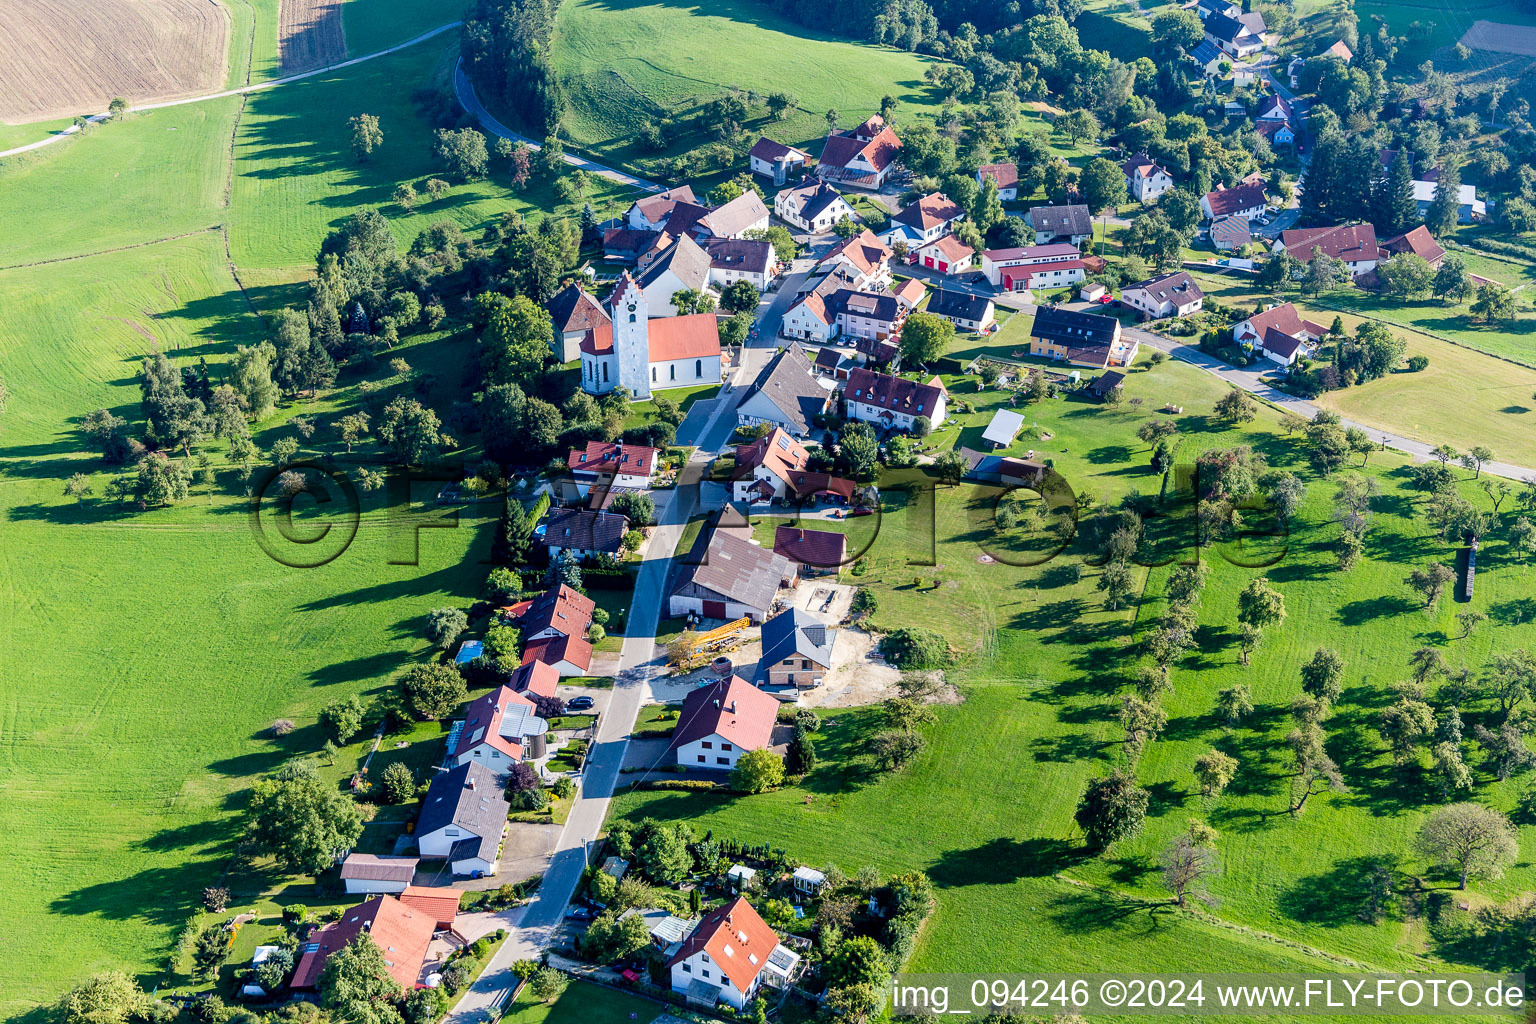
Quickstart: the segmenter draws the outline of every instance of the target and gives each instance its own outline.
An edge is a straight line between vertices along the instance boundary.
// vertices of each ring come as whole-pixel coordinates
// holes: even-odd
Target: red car
[[[849,518],[872,515],[873,514],[873,510],[869,508],[857,508],[850,510],[847,514]]]

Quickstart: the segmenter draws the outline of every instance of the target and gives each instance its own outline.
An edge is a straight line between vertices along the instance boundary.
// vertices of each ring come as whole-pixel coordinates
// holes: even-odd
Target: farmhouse
[[[290,987],[298,992],[318,989],[326,959],[361,935],[365,936],[383,951],[387,971],[400,990],[414,989],[421,980],[422,968],[437,927],[433,914],[404,903],[390,895],[378,895],[344,912],[341,918],[314,932],[298,949],[298,959]]]
[[[647,293],[624,272],[607,302],[611,322],[593,326],[581,342],[582,390],[592,394],[605,394],[622,385],[637,400],[649,399],[653,390],[718,383],[722,380],[722,360],[717,317],[712,312],[650,320]],[[689,242],[704,258],[707,275],[709,257]],[[667,308],[672,309],[668,292]]]
[[[495,874],[501,838],[505,830],[510,806],[504,798],[494,770],[474,761],[467,761],[446,772],[436,774],[423,801],[415,832],[422,858],[444,858],[455,875]]]
[[[534,701],[504,684],[471,702],[467,707],[464,725],[449,755],[460,765],[472,762],[486,766],[499,773],[505,772],[513,762],[541,757],[545,752],[545,736],[549,727],[548,722],[538,715]]]
[[[579,346],[587,331],[598,325],[609,323],[609,317],[599,301],[584,290],[579,283],[572,283],[560,291],[551,299],[547,309],[553,324],[552,350],[557,361],[563,363],[579,359]]]
[[[963,273],[972,268],[975,251],[953,234],[946,234],[919,247],[916,251],[920,265],[946,275],[955,275]]]
[[[892,230],[900,226],[909,229],[908,234],[920,244],[930,242],[947,233],[952,225],[966,216],[964,209],[941,192],[935,192],[924,196],[906,207],[892,218]]]
[[[1031,329],[1030,353],[1035,356],[1063,360],[1078,365],[1095,367],[1128,366],[1134,361],[1138,348],[1137,341],[1122,338],[1120,322],[1112,317],[1048,306],[1037,309]]]
[[[1066,287],[1082,282],[1086,276],[1085,263],[1079,250],[1070,244],[1058,243],[1027,247],[983,251],[981,267],[983,274],[992,285],[1005,291],[1018,293],[1040,288]]]
[[[629,530],[629,522],[625,516],[614,513],[573,508],[552,508],[545,514],[543,540],[552,559],[562,550],[568,550],[580,560],[602,554],[615,554],[622,548],[622,536]]]
[[[769,746],[779,705],[778,699],[736,676],[706,686],[693,689],[684,700],[670,748],[678,764],[688,767],[727,771],[734,767],[742,754]]]
[[[850,186],[873,190],[881,188],[895,169],[901,145],[896,135],[877,114],[845,134],[834,131],[827,136],[816,170],[817,175],[824,180],[844,183]]]
[[[765,366],[754,383],[744,394],[737,408],[737,423],[742,426],[765,424],[781,428],[798,437],[806,437],[814,428],[817,420],[832,404],[832,391],[815,376],[810,361],[797,342],[791,342]]]
[[[930,296],[925,311],[948,319],[958,328],[979,333],[989,329],[995,320],[995,306],[991,299],[957,291],[948,291],[941,287]]]
[[[705,618],[732,620],[745,617],[758,624],[769,616],[777,602],[780,588],[793,586],[797,577],[793,564],[783,557],[730,533],[714,529],[701,531],[683,565],[669,597],[669,614],[673,617],[692,615]]]
[[[742,194],[718,207],[713,208],[696,223],[693,233],[720,239],[743,239],[749,231],[767,229],[769,222],[769,212],[755,188],[747,188]]]
[[[978,169],[975,180],[983,187],[988,179],[997,183],[999,200],[1006,202],[1017,200],[1018,172],[1017,165],[1011,161],[981,165]]]
[[[764,623],[761,632],[762,647],[757,676],[759,684],[780,687],[813,688],[822,684],[832,665],[833,637],[825,625],[808,612],[796,607],[788,609]],[[824,552],[812,552],[814,557],[831,558],[833,545],[829,542]],[[840,542],[845,540],[842,534],[820,533],[821,537],[836,537]],[[836,557],[840,563],[842,544],[837,544]],[[779,527],[781,533],[790,527]]]
[[[1126,178],[1130,195],[1137,200],[1145,203],[1154,200],[1164,192],[1173,187],[1173,177],[1145,152],[1141,151],[1120,166]]]
[[[810,155],[804,151],[781,143],[764,136],[757,141],[749,152],[749,165],[753,173],[770,179],[775,186],[783,185],[790,176],[801,172],[810,161]]]
[[[1377,242],[1374,227],[1368,223],[1351,225],[1287,230],[1282,233],[1278,246],[1303,263],[1310,263],[1315,249],[1344,262],[1354,277],[1372,271],[1385,257]]]
[[[708,912],[668,962],[672,991],[684,994],[693,1005],[712,1007],[721,1001],[739,1010],[749,1005],[764,985],[785,987],[795,975],[801,957],[780,943],[776,934],[742,896],[732,902]]]
[[[603,234],[602,243],[605,259],[610,261],[636,263],[642,255],[654,248],[663,233],[655,230],[639,230],[621,226],[606,229]]]
[[[983,439],[989,442],[995,448],[1005,448],[1012,444],[1023,425],[1023,415],[1011,409],[997,409],[983,432]]]
[[[841,533],[802,528],[789,525],[779,525],[775,533],[774,551],[802,567],[802,575],[816,575],[828,572],[836,573],[844,562],[846,547],[846,536]]]
[[[814,181],[777,192],[774,203],[774,212],[784,222],[801,231],[815,234],[827,231],[844,218],[857,222],[858,217],[853,208],[834,187],[822,181]]]
[[[878,429],[912,431],[918,417],[927,418],[932,429],[946,420],[947,394],[941,381],[936,376],[928,383],[920,383],[859,367],[851,372],[844,390],[846,417],[870,423]]]
[[[1092,219],[1086,205],[1075,204],[1060,206],[1039,206],[1031,208],[1024,219],[1027,225],[1034,231],[1036,246],[1054,242],[1066,243],[1075,247],[1092,237]]]
[[[1235,216],[1251,220],[1264,214],[1268,208],[1263,183],[1255,181],[1242,183],[1234,187],[1215,190],[1204,195],[1201,200],[1201,209],[1205,218],[1212,221],[1222,218]]]
[[[401,893],[411,884],[419,861],[417,857],[393,856],[381,856],[359,853],[350,853],[340,867],[340,876],[347,894]]]
[[[649,487],[657,462],[657,449],[647,446],[629,445],[618,442],[589,441],[584,450],[571,449],[568,455],[567,466],[580,494],[585,496],[593,485],[639,490]]]
[[[1188,272],[1178,271],[1122,287],[1121,302],[1150,319],[1189,315],[1203,307],[1203,292]]]

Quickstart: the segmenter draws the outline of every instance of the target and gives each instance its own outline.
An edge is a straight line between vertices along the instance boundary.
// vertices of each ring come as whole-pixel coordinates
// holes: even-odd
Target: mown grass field
[[[876,110],[886,93],[899,99],[898,119],[937,109],[937,98],[922,80],[929,59],[892,49],[877,48],[813,34],[778,17],[768,7],[746,0],[727,0],[702,6],[667,0],[569,0],[560,10],[551,58],[570,96],[564,122],[572,143],[621,166],[651,155],[639,150],[636,138],[641,125],[668,112],[683,113],[735,86],[763,93],[786,90],[796,96],[799,110],[782,122],[753,121],[744,127],[794,145],[818,143],[826,134],[825,111],[837,109],[842,127],[851,127]],[[681,148],[711,141],[700,136]]]
[[[1423,497],[1406,488],[1405,460],[1376,453],[1366,468],[1383,486],[1364,562],[1347,576],[1333,568],[1332,485],[1313,475],[1301,441],[1284,437],[1268,410],[1244,429],[1227,429],[1208,414],[1223,385],[1188,366],[1171,363],[1127,379],[1128,403],[1116,411],[1068,398],[1027,408],[1026,425],[1054,433],[1049,442],[1022,441],[1050,458],[1074,487],[1110,504],[1131,491],[1158,489],[1135,427],[1171,396],[1183,404],[1181,463],[1207,448],[1244,442],[1309,482],[1308,498],[1277,565],[1243,569],[1208,551],[1212,574],[1199,610],[1198,647],[1175,668],[1167,731],[1139,761],[1139,779],[1153,794],[1147,830],[1101,859],[1086,859],[1071,814],[1085,781],[1125,761],[1114,711],[1139,662],[1134,639],[1161,610],[1158,596],[1168,568],[1147,568],[1142,599],[1117,612],[1107,611],[1092,568],[1076,583],[1069,566],[1089,553],[1081,539],[1054,561],[1034,567],[978,563],[991,531],[989,504],[969,488],[939,491],[934,566],[924,566],[927,506],[897,494],[883,516],[862,579],[878,596],[877,626],[921,624],[942,632],[965,656],[953,674],[966,702],[939,708],[920,761],[897,776],[876,774],[864,751],[874,711],[841,712],[817,739],[825,764],[801,786],[750,798],[652,792],[621,795],[617,814],[679,818],[746,841],[771,841],[810,863],[926,869],[940,888],[940,906],[912,961],[915,970],[963,970],[1004,960],[1021,970],[1110,968],[1131,963],[1284,970],[1306,962],[1305,946],[1383,969],[1424,969],[1438,951],[1421,918],[1406,912],[1373,926],[1359,922],[1350,903],[1363,858],[1392,855],[1412,875],[1426,870],[1411,851],[1411,837],[1438,797],[1420,765],[1395,769],[1372,725],[1417,646],[1440,646],[1450,664],[1480,668],[1493,652],[1536,643],[1528,579],[1500,537],[1484,545],[1473,607],[1491,615],[1485,628],[1463,640],[1452,616],[1468,607],[1448,597],[1427,616],[1402,582],[1411,567],[1455,555],[1414,514]],[[1290,817],[1283,741],[1301,664],[1319,644],[1337,648],[1347,661],[1344,697],[1329,729],[1331,749],[1353,791],[1314,798],[1300,818]],[[1215,917],[1177,914],[1142,903],[1161,899],[1156,853],[1193,816],[1221,830]],[[1242,668],[1235,645],[1235,595],[1261,573],[1284,595],[1289,615]],[[1194,758],[1215,746],[1240,758],[1240,776],[1221,799],[1203,799],[1191,774]],[[1526,828],[1521,864],[1500,881],[1475,884],[1472,899],[1508,899],[1536,883],[1530,861],[1536,834]],[[1232,730],[1211,716],[1215,692],[1240,681],[1252,687],[1258,711]],[[963,438],[980,429],[1002,397],[955,384],[952,395],[978,404],[960,423]],[[1509,809],[1522,783],[1495,783],[1476,755],[1479,799]],[[1166,537],[1158,553],[1192,555],[1192,544]],[[1467,473],[1462,495],[1484,501]]]
[[[7,315],[0,325],[0,362],[13,395],[0,436],[0,645],[7,651],[0,813],[12,847],[0,868],[0,929],[30,955],[0,965],[0,1016],[15,1016],[93,970],[125,966],[152,987],[174,934],[232,854],[242,797],[252,776],[322,742],[313,717],[319,705],[341,693],[374,691],[423,647],[419,619],[432,606],[466,602],[478,591],[487,532],[472,508],[456,528],[421,530],[419,565],[391,564],[410,552],[397,528],[405,509],[365,495],[355,543],[333,562],[315,570],[288,569],[262,553],[234,475],[224,475],[211,499],[200,486],[180,507],[139,513],[119,510],[101,500],[106,477],[73,432],[72,421],[98,406],[137,418],[137,362],[155,345],[183,364],[204,357],[214,369],[260,330],[229,279],[218,234],[210,232],[173,242],[43,267],[0,271]],[[447,339],[422,339],[402,352],[423,369],[464,358]],[[64,478],[78,470],[92,475],[97,495],[79,505],[61,495]],[[277,743],[264,731],[278,717],[294,718],[301,728]],[[345,750],[331,770],[339,778],[349,769]]]

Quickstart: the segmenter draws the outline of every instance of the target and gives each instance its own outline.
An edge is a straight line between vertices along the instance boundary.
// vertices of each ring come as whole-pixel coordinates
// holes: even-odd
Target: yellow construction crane
[[[698,635],[694,643],[694,655],[718,648],[734,638],[750,625],[750,620],[747,616]]]

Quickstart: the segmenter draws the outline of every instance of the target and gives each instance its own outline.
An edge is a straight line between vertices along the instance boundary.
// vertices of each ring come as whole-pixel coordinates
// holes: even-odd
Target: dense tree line
[[[561,0],[478,0],[465,17],[461,32],[461,44],[467,67],[481,97],[501,100],[530,128],[543,132],[556,128],[564,102],[559,83],[549,60],[549,47]]]

